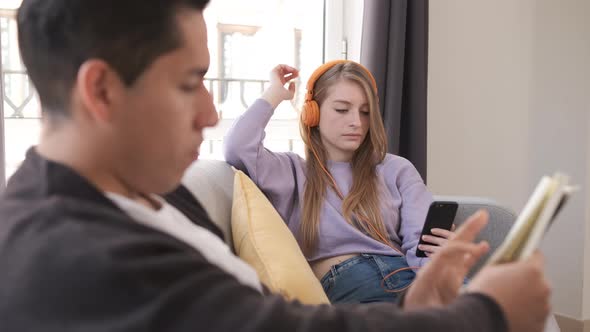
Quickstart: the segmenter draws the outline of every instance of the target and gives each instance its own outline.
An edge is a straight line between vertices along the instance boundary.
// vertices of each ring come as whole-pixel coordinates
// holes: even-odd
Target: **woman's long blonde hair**
[[[389,239],[381,214],[379,196],[379,187],[377,179],[376,166],[384,160],[387,151],[385,131],[379,110],[377,92],[373,86],[370,74],[365,68],[354,62],[337,63],[316,80],[314,87],[314,100],[321,106],[327,97],[329,88],[340,80],[349,80],[360,85],[366,95],[369,106],[369,129],[366,138],[355,152],[351,161],[353,180],[352,186],[348,194],[343,200],[342,209],[346,221],[363,233],[378,241],[388,245],[383,241]],[[325,201],[327,187],[331,187],[336,190],[335,185],[323,169],[327,164],[327,153],[322,143],[318,127],[311,127],[301,124],[301,135],[306,146],[306,181],[304,191],[300,230],[300,238],[304,253],[309,256],[315,252],[317,247],[320,219],[320,212]],[[312,147],[317,154],[316,159]]]

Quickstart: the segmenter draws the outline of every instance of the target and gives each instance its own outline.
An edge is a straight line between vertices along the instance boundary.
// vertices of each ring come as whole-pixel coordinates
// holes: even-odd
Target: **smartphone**
[[[433,228],[439,228],[449,230],[451,230],[453,222],[455,218],[458,207],[458,203],[450,201],[434,201],[430,206],[420,237],[419,244],[427,243],[422,239],[423,235],[433,235],[430,230]],[[417,248],[416,253],[416,257],[427,257],[425,252]]]

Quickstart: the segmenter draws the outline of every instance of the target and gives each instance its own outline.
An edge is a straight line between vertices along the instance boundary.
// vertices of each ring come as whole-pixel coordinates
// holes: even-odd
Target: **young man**
[[[353,306],[308,306],[287,302],[278,296],[264,296],[254,271],[230,253],[199,203],[179,183],[185,169],[197,156],[204,128],[215,125],[218,117],[202,80],[210,64],[202,12],[208,0],[24,0],[18,14],[19,42],[24,63],[39,94],[43,110],[43,135],[39,145],[30,149],[23,164],[9,182],[0,201],[0,325],[2,331],[313,331],[540,331],[548,310],[548,287],[542,273],[543,263],[539,255],[526,262],[489,268],[472,281],[468,293],[458,296],[458,289],[470,265],[486,251],[486,245],[471,243],[486,221],[485,214],[476,215],[422,271],[406,295],[403,309],[388,304]]]

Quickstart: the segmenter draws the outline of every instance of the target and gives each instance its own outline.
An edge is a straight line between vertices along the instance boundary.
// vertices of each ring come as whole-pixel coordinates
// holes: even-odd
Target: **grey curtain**
[[[5,152],[5,139],[4,120],[5,122],[4,113],[4,83],[4,72],[1,53],[0,56],[0,193],[3,192],[6,183],[5,178],[5,165],[6,161]],[[0,46],[1,46],[3,42],[0,33]],[[0,47],[0,49],[0,54],[2,51]]]
[[[428,0],[365,0],[361,50],[361,61],[375,76],[379,89],[379,97],[382,115],[388,139],[388,151],[406,158],[412,161],[426,182],[427,136],[427,74],[428,52]]]

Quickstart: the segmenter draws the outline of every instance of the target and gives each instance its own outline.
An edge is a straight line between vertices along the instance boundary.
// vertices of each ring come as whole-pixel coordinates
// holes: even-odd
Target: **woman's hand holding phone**
[[[458,209],[458,203],[451,201],[434,201],[430,205],[422,231],[416,252],[416,257],[429,257],[441,249],[449,240],[453,238],[455,227],[453,223]]]
[[[429,257],[436,252],[442,248],[447,242],[453,238],[456,226],[453,224],[450,230],[439,228],[432,228],[431,231],[432,235],[422,235],[421,238],[426,244],[422,244],[418,245],[418,249],[423,251],[427,257]]]

